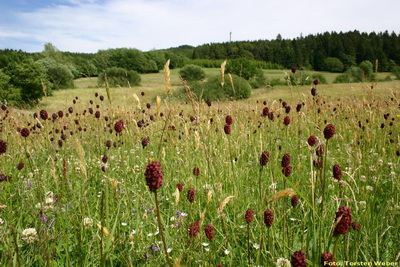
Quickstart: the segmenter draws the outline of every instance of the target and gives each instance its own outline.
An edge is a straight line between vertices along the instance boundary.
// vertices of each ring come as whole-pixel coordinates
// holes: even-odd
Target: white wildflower
[[[368,191],[372,191],[375,189],[371,186],[366,186],[366,190]]]
[[[256,250],[260,249],[260,244],[254,243],[253,246],[253,248],[257,249]]]
[[[272,183],[269,187],[269,189],[275,190],[277,187],[277,183]]]
[[[85,229],[89,228],[93,226],[93,219],[87,217],[83,219],[83,224]]]
[[[22,240],[29,244],[35,242],[37,240],[38,240],[37,232],[35,228],[28,228],[22,231]]]
[[[276,266],[279,267],[291,267],[291,265],[290,261],[284,258],[278,258],[277,263],[276,261]]]
[[[224,252],[226,255],[230,254],[230,250],[226,249],[225,248]]]
[[[4,224],[4,222],[2,218],[0,218],[0,225]]]

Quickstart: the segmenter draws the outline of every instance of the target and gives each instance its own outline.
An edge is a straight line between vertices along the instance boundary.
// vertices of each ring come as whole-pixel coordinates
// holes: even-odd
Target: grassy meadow
[[[110,100],[105,89],[96,87],[96,78],[77,79],[74,89],[56,91],[36,108],[26,112],[4,107],[1,111],[0,182],[0,264],[6,266],[291,266],[324,266],[323,253],[326,266],[341,266],[348,262],[368,263],[377,266],[383,263],[398,263],[400,258],[400,126],[400,82],[316,85],[317,96],[311,96],[310,86],[265,88],[255,89],[248,100],[206,103],[190,96],[185,104],[165,94],[164,73],[142,75],[141,86],[130,88],[110,88]],[[172,91],[182,87],[176,70],[171,70]],[[157,180],[159,188],[150,190],[145,178]],[[160,161],[163,179],[161,186],[159,168],[152,164]],[[211,69],[208,74],[218,74],[219,69]],[[283,76],[283,71],[270,74]]]

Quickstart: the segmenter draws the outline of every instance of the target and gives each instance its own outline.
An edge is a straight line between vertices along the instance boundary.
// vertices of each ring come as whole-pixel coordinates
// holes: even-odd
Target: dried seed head
[[[156,192],[156,190],[162,186],[163,181],[163,177],[162,170],[160,162],[156,161],[154,161],[147,165],[145,173],[146,183],[148,186],[150,191],[152,192]]]
[[[301,251],[297,251],[292,254],[291,261],[293,267],[306,267],[306,256],[305,252]]]
[[[271,227],[273,223],[274,218],[273,211],[270,209],[268,209],[264,211],[264,222],[267,227]]]
[[[247,223],[249,223],[253,221],[254,217],[254,211],[252,209],[248,209],[245,214],[245,219]]]
[[[325,151],[324,149],[324,145],[323,144],[319,144],[321,145],[317,146],[316,150],[316,154],[318,157],[322,157]]]

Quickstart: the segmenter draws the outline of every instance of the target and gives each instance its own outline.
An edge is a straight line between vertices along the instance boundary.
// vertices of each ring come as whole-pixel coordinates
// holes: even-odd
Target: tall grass
[[[366,94],[360,98],[349,97],[344,94],[331,97],[320,86],[318,102],[306,93],[291,97],[290,92],[280,93],[289,106],[305,103],[300,112],[291,111],[287,115],[280,100],[270,100],[261,94],[246,101],[225,103],[155,104],[145,94],[127,95],[127,103],[118,103],[112,90],[113,105],[99,97],[107,92],[92,88],[91,102],[72,96],[59,109],[64,113],[43,120],[32,113],[10,109],[1,111],[1,139],[7,143],[6,151],[0,155],[1,189],[0,206],[1,229],[0,262],[5,265],[38,266],[114,266],[167,265],[160,229],[165,235],[169,256],[177,266],[244,266],[248,265],[273,266],[281,257],[290,260],[294,251],[304,251],[308,266],[319,266],[322,252],[332,252],[337,261],[371,262],[380,261],[397,262],[400,256],[399,207],[400,137],[398,111],[400,100],[398,89],[384,95]],[[314,149],[307,145],[309,135],[317,136],[320,143],[327,145],[323,131],[327,124],[335,125],[335,135],[329,141],[329,151],[324,155],[322,176],[311,163],[318,158]],[[144,174],[147,163],[158,160],[163,167],[163,186],[157,190],[157,203],[147,187]],[[352,213],[351,221],[362,224],[359,232],[351,228],[344,234],[333,236],[334,229],[342,222],[334,219],[340,206],[348,206]],[[282,173],[281,158],[286,153],[290,153],[293,172],[287,177]],[[332,168],[335,163],[343,168],[342,188],[333,177]],[[274,223],[267,230],[262,213],[268,208],[274,212]],[[255,216],[250,229],[243,217],[247,209],[253,209]],[[270,154],[268,166],[260,168],[260,155],[266,149]],[[205,236],[204,227],[210,224],[215,228],[215,238],[211,241]],[[229,136],[223,131],[227,114],[234,119]],[[187,232],[190,226],[199,221],[201,229],[195,237]],[[192,203],[185,198],[188,188],[194,188],[196,196]],[[23,235],[23,229],[34,228],[37,234],[29,237]],[[274,120],[262,114],[265,106],[274,114]],[[299,196],[299,205],[291,206],[292,195]],[[20,130],[27,127],[31,134],[24,139]],[[123,120],[123,129],[118,134],[115,123]],[[292,119],[286,127],[282,120],[288,115]],[[179,198],[177,187],[178,182],[184,186]],[[147,146],[142,145],[143,138],[148,138]],[[95,118],[95,111],[100,111],[100,118]],[[201,175],[192,173],[195,166]],[[24,162],[22,170],[16,167]]]

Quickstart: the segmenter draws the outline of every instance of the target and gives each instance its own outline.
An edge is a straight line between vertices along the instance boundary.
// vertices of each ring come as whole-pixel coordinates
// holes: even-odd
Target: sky
[[[285,40],[329,31],[344,32],[356,30],[369,33],[386,31],[400,33],[400,0],[337,0],[333,1],[315,0],[148,0],[0,0],[0,49],[12,49],[33,52],[43,51],[45,43],[51,43],[61,51],[93,53],[111,48],[134,48],[144,51],[188,45],[196,46],[209,43],[218,43],[231,41],[264,40],[275,39],[279,33]]]

